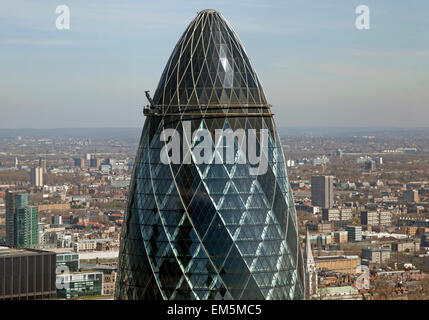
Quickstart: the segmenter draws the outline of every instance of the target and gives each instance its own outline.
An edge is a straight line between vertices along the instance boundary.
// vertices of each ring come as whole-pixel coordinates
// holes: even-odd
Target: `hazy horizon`
[[[277,127],[282,128],[312,128],[335,129],[394,129],[403,130],[428,129],[429,131],[429,126],[418,126],[414,127],[410,126],[309,126],[303,125],[299,126],[289,125],[285,125],[281,126],[277,125]],[[81,127],[77,126],[63,127],[45,127],[41,128],[35,127],[5,127],[7,128],[0,127],[0,130],[6,131],[9,130],[63,130],[73,129],[77,130],[82,129],[143,129],[144,121],[141,126],[89,126]]]
[[[379,138],[388,138],[413,137],[417,139],[424,138],[429,136],[429,128],[404,128],[382,127],[309,127],[277,126],[280,136],[285,136],[308,137],[313,136],[336,137],[375,136]],[[0,138],[11,138],[19,136],[38,138],[59,137],[63,138],[67,137],[82,138],[98,138],[115,137],[137,139],[141,136],[142,127],[129,127],[121,128],[117,127],[99,128],[92,127],[92,128],[20,128],[8,129],[0,128]]]

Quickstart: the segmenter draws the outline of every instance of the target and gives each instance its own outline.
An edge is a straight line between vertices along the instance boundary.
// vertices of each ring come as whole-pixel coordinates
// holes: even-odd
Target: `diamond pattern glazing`
[[[299,245],[295,209],[286,171],[284,156],[269,106],[266,101],[263,89],[242,45],[229,23],[216,11],[206,10],[199,13],[184,32],[167,63],[153,98],[153,104],[162,110],[157,116],[148,116],[145,122],[136,158],[125,220],[122,232],[117,285],[115,295],[117,299],[302,299],[304,290],[302,257]],[[172,128],[182,132],[184,121],[191,121],[192,131],[208,129],[213,136],[215,129],[256,129],[259,134],[262,128],[269,131],[267,154],[263,154],[269,165],[266,174],[250,175],[249,164],[216,164],[214,154],[210,164],[196,164],[194,151],[197,141],[181,141],[191,148],[191,164],[165,164],[160,161],[160,152],[165,143],[159,138],[165,128]],[[238,151],[238,141],[235,139],[234,156]]]

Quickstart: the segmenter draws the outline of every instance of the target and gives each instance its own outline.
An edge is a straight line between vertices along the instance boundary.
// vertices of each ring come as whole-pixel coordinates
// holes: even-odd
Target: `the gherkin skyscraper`
[[[244,48],[230,25],[221,14],[213,10],[204,10],[198,14],[185,31],[171,54],[149,107],[145,109],[146,118],[135,163],[127,210],[121,237],[118,277],[115,294],[118,299],[304,299],[303,263],[299,242],[295,208],[285,166],[285,161],[272,113],[257,75],[250,63]],[[216,140],[216,133],[218,129],[247,132],[244,141],[254,141],[260,162],[266,161],[266,169],[254,173],[254,163],[217,161],[216,152],[223,152],[223,138]],[[180,134],[190,128],[192,135],[183,134],[178,145],[182,158],[180,163],[162,161],[162,150],[170,140],[163,139],[166,129],[175,129]],[[199,161],[196,148],[201,140],[194,133],[206,130],[211,138],[213,153],[208,163]],[[242,150],[242,142],[234,135],[232,149],[235,158]],[[256,133],[253,140],[246,136],[252,130]],[[263,140],[262,132],[268,132],[268,138]]]

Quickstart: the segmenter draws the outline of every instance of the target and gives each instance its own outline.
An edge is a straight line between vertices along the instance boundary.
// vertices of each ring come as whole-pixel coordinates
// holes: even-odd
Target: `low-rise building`
[[[412,242],[402,242],[392,243],[392,251],[399,252],[415,252],[419,250],[420,248],[420,241],[414,241]]]
[[[404,202],[420,202],[420,198],[418,190],[407,190],[403,192],[403,198]]]
[[[332,227],[331,223],[318,223],[317,226],[317,231],[320,233],[330,233],[332,231]]]
[[[347,225],[346,230],[348,234],[348,241],[351,242],[357,242],[362,241],[362,227],[360,226],[348,226]]]
[[[382,226],[386,227],[391,226],[392,220],[392,213],[388,211],[362,211],[360,216],[362,225],[371,226]]]
[[[104,273],[103,278],[103,295],[113,295],[114,293],[116,282],[117,276],[117,272],[113,271],[110,273]]]
[[[357,271],[357,267],[360,266],[361,261],[359,256],[347,256],[341,255],[343,256],[320,256],[314,258],[317,271],[330,271],[349,274],[355,274]]]
[[[329,234],[316,234],[318,235],[314,235],[310,236],[310,240],[311,244],[318,247],[319,246],[321,246],[325,248],[329,246],[329,244],[332,244],[333,242],[333,237]]]
[[[318,291],[318,298],[324,300],[362,300],[363,298],[362,296],[357,289],[351,286],[344,286],[342,287],[335,287],[319,288]]]
[[[91,251],[96,250],[97,242],[98,241],[92,240],[79,240],[75,242],[74,241],[73,248],[75,252],[87,251]]]
[[[332,222],[342,221],[346,222],[352,220],[353,213],[351,208],[324,208],[326,209],[322,209],[322,220]]]
[[[70,210],[70,203],[54,203],[50,204],[42,204],[38,205],[38,210],[39,212],[50,211],[54,211],[52,210],[59,211],[65,211]]]
[[[386,227],[391,226],[392,222],[392,213],[388,211],[382,211],[380,212],[379,213],[379,225],[382,226]]]
[[[422,248],[429,247],[429,232],[426,232],[421,235],[421,246]]]
[[[362,264],[368,265],[371,264],[383,264],[387,262],[390,258],[392,249],[387,247],[362,247],[362,254],[361,256],[362,260]]]
[[[337,232],[333,232],[332,234],[336,243],[347,243],[348,241],[348,232],[346,231],[335,231]]]
[[[341,211],[341,221],[351,221],[353,216],[353,213],[352,208],[342,208]]]
[[[93,251],[96,250],[105,251],[110,249],[110,245],[109,245],[112,240],[111,238],[98,238],[96,239],[79,239],[73,243],[73,248],[75,252]]]
[[[408,235],[414,237],[416,234],[419,228],[417,227],[409,226],[405,226],[407,227],[403,227],[403,232]]]
[[[323,209],[322,210],[322,219],[325,221],[330,221],[328,222],[335,221],[341,221],[341,213],[339,209],[337,208],[325,208]]]
[[[5,247],[0,247],[0,299],[13,300],[17,299],[21,300],[52,299],[56,298],[56,275],[55,271],[56,265],[55,253],[53,252],[29,249],[21,249]]]
[[[103,291],[103,272],[77,272],[79,273],[61,274],[57,274],[57,297],[67,299],[80,298],[86,296],[102,295]]]
[[[377,226],[379,225],[379,213],[376,211],[362,211],[360,217],[361,223],[362,225]]]
[[[57,269],[59,267],[66,266],[71,272],[75,272],[79,271],[80,265],[79,258],[79,254],[72,252],[58,252],[56,255],[56,265]]]

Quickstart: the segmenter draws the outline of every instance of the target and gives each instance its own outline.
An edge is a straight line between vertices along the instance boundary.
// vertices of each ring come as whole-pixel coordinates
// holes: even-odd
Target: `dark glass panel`
[[[213,262],[216,268],[220,268],[228,253],[233,243],[231,238],[226,229],[222,221],[217,214],[215,216],[210,227],[204,237],[203,243],[209,255],[210,260]]]

